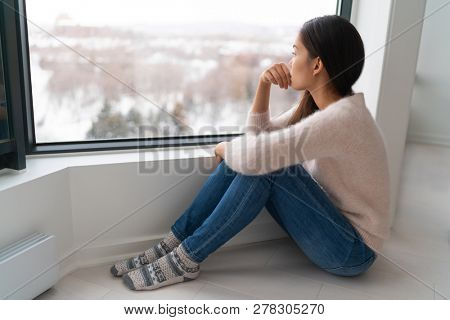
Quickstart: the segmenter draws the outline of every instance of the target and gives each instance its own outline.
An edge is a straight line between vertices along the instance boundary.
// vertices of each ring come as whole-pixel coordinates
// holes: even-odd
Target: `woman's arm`
[[[301,163],[307,160],[329,157],[345,156],[348,152],[350,144],[358,138],[357,130],[349,110],[343,110],[343,107],[318,111],[306,118],[288,127],[279,130],[257,134],[252,133],[236,137],[229,141],[221,142],[220,151],[222,159],[234,170],[243,174],[256,175],[268,173],[293,164]]]
[[[268,131],[268,132],[280,129],[286,127],[290,118],[297,109],[299,105],[294,105],[289,109],[274,117],[271,117],[269,109],[263,113],[258,113],[250,111],[247,116],[246,127],[244,131],[245,133],[250,132],[258,133],[262,131]]]
[[[254,99],[253,104],[250,110],[251,113],[263,113],[267,111],[268,110],[270,97],[271,83],[267,82],[263,79],[263,75],[261,75],[258,81],[258,85]]]
[[[248,111],[245,125],[244,132],[253,132],[258,133],[263,130],[267,126],[270,117],[269,104],[270,97],[271,83],[264,82],[260,76],[258,83],[258,85],[251,109]]]
[[[252,106],[247,115],[245,128],[244,132],[259,132],[266,129],[270,122],[270,115],[269,106],[271,85],[275,84],[280,86],[280,88],[287,89],[291,83],[291,78],[289,70],[284,63],[277,63],[264,71],[260,76],[258,81],[258,85]]]

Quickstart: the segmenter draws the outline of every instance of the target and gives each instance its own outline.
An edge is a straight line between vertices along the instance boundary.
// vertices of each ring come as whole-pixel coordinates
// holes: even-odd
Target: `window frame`
[[[12,68],[8,67],[9,83],[9,90],[13,90],[12,113],[12,124],[14,128],[14,142],[10,147],[20,158],[15,168],[25,168],[25,155],[83,152],[152,148],[185,146],[206,145],[216,144],[221,141],[241,135],[243,133],[205,135],[173,136],[146,138],[134,138],[75,141],[44,143],[36,143],[33,108],[28,38],[28,33],[26,15],[26,0],[3,0],[16,9],[17,13],[10,9],[5,10],[5,33],[10,35],[6,42],[8,49],[8,65],[13,64]],[[336,14],[350,20],[352,0],[337,0]],[[0,145],[0,158],[2,157]],[[15,58],[10,58],[15,53]]]
[[[20,53],[20,49],[17,42],[17,20],[13,10],[9,8],[17,8],[17,3],[13,0],[3,0],[0,4],[0,29],[3,69],[5,84],[7,118],[9,130],[9,138],[0,143],[0,169],[7,168],[17,170],[21,170],[26,168],[25,156],[26,152],[25,139],[24,135],[26,130],[24,126],[23,103],[23,86],[22,88],[23,74],[20,65],[21,58]]]

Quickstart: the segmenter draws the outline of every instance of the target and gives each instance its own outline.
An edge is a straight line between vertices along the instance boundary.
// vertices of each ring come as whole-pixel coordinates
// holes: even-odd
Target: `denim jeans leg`
[[[196,229],[194,233],[182,241],[182,244],[188,253],[195,261],[199,263],[205,259],[210,254],[229,240],[251,222],[261,211],[270,195],[271,183],[269,179],[264,175],[245,175],[238,173],[213,211],[204,221],[202,225]]]
[[[286,231],[310,260],[321,268],[332,273],[342,275],[356,275],[364,269],[345,269],[346,267],[359,265],[365,263],[369,266],[371,256],[357,231],[346,217],[336,208],[325,190],[310,175],[300,163],[278,171],[272,176],[273,182],[271,194],[266,206],[269,212]]]
[[[355,241],[354,246],[348,259],[346,263],[342,266],[334,268],[329,268],[325,270],[336,275],[345,276],[356,276],[361,274],[368,270],[371,265],[373,264],[377,257],[377,254],[369,247],[362,242],[364,241]]]
[[[212,173],[207,179],[188,208],[184,212],[175,222],[171,227],[171,229],[175,236],[181,241],[193,233],[213,211],[234,179],[236,172],[232,170],[226,165],[224,161],[221,161]]]
[[[375,261],[378,256],[376,252],[372,250],[369,246],[364,243],[364,241],[358,231],[356,230],[357,235],[359,240],[355,240],[354,245],[348,258],[344,265],[336,268],[330,268],[325,271],[327,271],[337,275],[348,276],[353,276],[361,274],[368,270],[369,268]]]

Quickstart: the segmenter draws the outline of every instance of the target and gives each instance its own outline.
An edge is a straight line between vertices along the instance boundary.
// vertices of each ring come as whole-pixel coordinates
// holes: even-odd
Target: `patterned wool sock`
[[[190,258],[182,244],[181,244],[168,254],[147,265],[145,265],[124,275],[123,280],[127,287],[133,290],[150,290],[176,283],[193,280],[199,276],[201,266]]]
[[[165,255],[171,251],[181,243],[175,236],[171,230],[166,237],[153,247],[146,250],[142,253],[137,256],[122,260],[113,265],[110,270],[114,276],[121,276],[126,273],[142,266],[150,263]]]

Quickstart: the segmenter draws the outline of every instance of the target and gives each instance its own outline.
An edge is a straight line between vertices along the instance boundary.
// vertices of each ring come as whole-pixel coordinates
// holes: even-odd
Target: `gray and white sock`
[[[170,252],[181,243],[175,236],[171,230],[168,235],[156,245],[146,250],[142,253],[137,256],[122,260],[113,265],[110,270],[114,276],[121,276],[126,273],[157,260],[159,258],[164,256]]]
[[[199,276],[200,270],[200,264],[194,261],[187,253],[182,244],[181,244],[168,254],[147,265],[145,265],[122,276],[124,283],[132,290],[151,290],[172,284],[189,281],[193,280]]]

